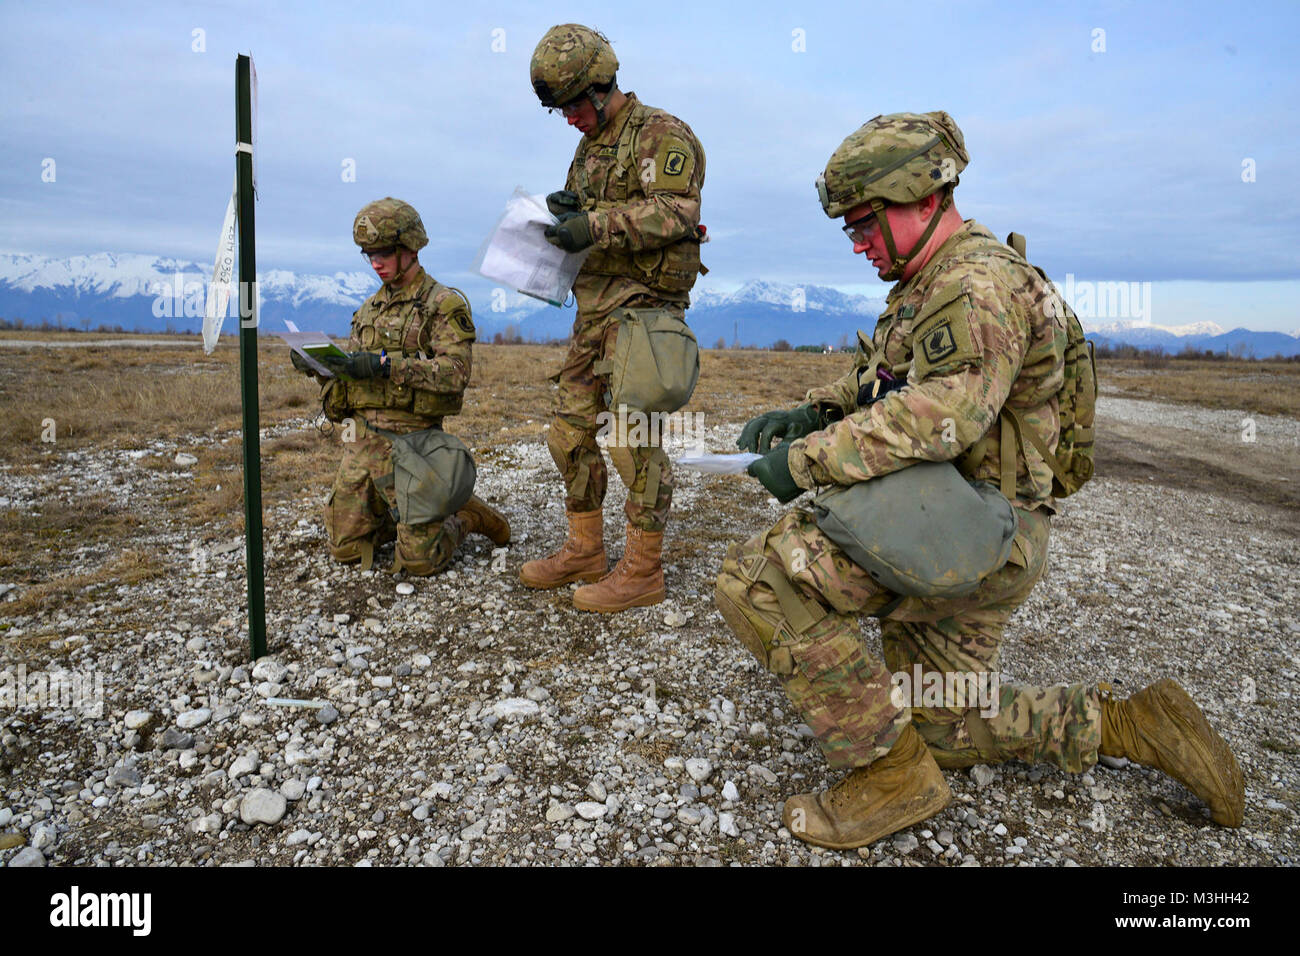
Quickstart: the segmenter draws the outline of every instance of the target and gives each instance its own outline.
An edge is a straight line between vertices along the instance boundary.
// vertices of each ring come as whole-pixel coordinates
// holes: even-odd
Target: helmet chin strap
[[[394,276],[384,284],[394,288],[398,287],[405,279],[407,275],[418,263],[418,253],[413,253],[410,261],[404,268],[400,268]],[[399,244],[397,247],[397,262],[400,264],[403,251],[409,251],[404,247]]]
[[[878,198],[869,200],[881,229],[887,251],[891,260],[890,268],[879,277],[885,281],[896,281],[901,278],[908,264],[923,248],[935,231],[943,214],[952,203],[952,193],[951,189],[937,207],[931,217],[924,232],[906,255],[899,255],[885,211],[888,205]]]
[[[595,109],[597,121],[597,130],[603,128],[606,123],[607,119],[605,112],[605,106],[616,88],[611,86],[610,90],[606,92],[603,99],[598,99],[596,92],[594,87],[588,87],[586,94],[589,100]]]

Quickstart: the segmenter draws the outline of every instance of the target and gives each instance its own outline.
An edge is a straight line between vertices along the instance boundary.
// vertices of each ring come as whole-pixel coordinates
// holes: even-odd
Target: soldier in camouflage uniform
[[[1243,781],[1236,760],[1185,692],[1165,680],[1125,701],[1111,700],[1094,685],[1001,685],[991,707],[979,706],[972,694],[998,672],[1002,628],[1044,572],[1054,499],[1050,466],[1016,442],[1013,502],[1018,524],[1010,560],[963,598],[904,597],[888,592],[826,536],[808,511],[791,511],[770,530],[730,549],[715,587],[718,607],[743,644],[783,680],[786,692],[816,735],[830,766],[850,772],[827,792],[793,796],[785,805],[783,822],[799,839],[834,848],[859,847],[941,811],[951,796],[940,769],[1017,759],[1078,772],[1094,764],[1099,754],[1124,756],[1169,772],[1207,802],[1216,823],[1237,827],[1242,819]],[[925,461],[953,461],[969,479],[1000,480],[1002,408],[1009,407],[1053,449],[1057,443],[1066,333],[1055,291],[1023,258],[974,221],[963,222],[952,204],[953,188],[968,159],[960,130],[949,115],[939,112],[876,117],[850,136],[833,155],[817,186],[828,217],[844,216],[845,231],[885,280],[897,280],[869,343],[862,337],[855,367],[838,382],[808,391],[804,406],[764,415],[745,426],[740,447],[763,452],[773,436],[786,439],[750,468],[783,502],[818,486],[852,485]],[[953,696],[919,705],[892,684],[892,673],[916,674],[974,676],[972,683],[948,680]],[[859,615],[880,616],[884,661],[870,656],[859,633]]]
[[[474,496],[461,510],[441,521],[412,525],[393,521],[395,502],[391,435],[441,427],[444,417],[459,413],[471,372],[471,350],[475,337],[469,305],[458,291],[441,285],[420,267],[417,252],[429,242],[418,213],[406,202],[387,197],[363,207],[354,221],[354,240],[384,283],[353,315],[348,359],[324,360],[338,376],[324,381],[322,397],[327,418],[336,422],[351,421],[344,435],[344,454],[323,514],[334,559],[344,563],[360,562],[369,570],[375,547],[396,538],[393,572],[430,576],[448,565],[466,534],[482,533],[500,546],[510,541],[507,519]]]
[[[564,365],[555,377],[559,390],[547,444],[565,485],[569,534],[559,552],[523,565],[520,579],[531,588],[554,588],[574,581],[593,582],[575,590],[574,605],[583,610],[610,612],[661,602],[665,595],[661,559],[663,533],[674,486],[669,461],[659,446],[610,445],[610,458],[627,488],[627,548],[614,570],[608,570],[603,540],[602,506],[608,474],[597,440],[597,417],[607,409],[608,376],[597,372],[596,365],[613,354],[618,328],[615,309],[666,308],[683,317],[700,264],[698,224],[706,155],[690,128],[677,118],[639,103],[634,93],[622,93],[614,82],[618,61],[604,36],[583,26],[568,24],[551,28],[539,43],[530,64],[533,87],[544,107],[557,108],[584,134],[569,170],[564,190],[549,195],[548,204],[561,221],[547,229],[547,238],[571,252],[591,248],[573,287],[578,311]]]

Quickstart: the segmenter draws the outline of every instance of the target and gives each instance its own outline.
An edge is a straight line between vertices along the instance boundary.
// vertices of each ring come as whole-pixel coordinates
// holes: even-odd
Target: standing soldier
[[[444,416],[459,414],[471,371],[471,348],[476,336],[465,297],[431,278],[418,263],[418,251],[429,242],[420,218],[413,206],[390,197],[370,203],[359,212],[354,222],[353,238],[384,285],[354,313],[347,359],[322,359],[338,377],[325,381],[323,395],[326,416],[336,423],[350,417],[355,423],[355,440],[345,440],[343,457],[324,510],[332,557],[345,564],[360,561],[364,570],[370,569],[375,547],[396,538],[393,573],[403,570],[414,576],[432,575],[446,566],[466,534],[479,533],[504,546],[511,536],[506,518],[475,496],[446,519],[414,524],[395,522],[391,511],[396,507],[392,437],[441,427]]]
[[[789,513],[770,530],[730,549],[717,581],[717,606],[740,640],[774,673],[817,737],[830,766],[849,773],[825,793],[794,795],[784,806],[783,823],[801,840],[833,848],[860,847],[939,812],[951,797],[940,769],[1018,759],[1080,773],[1104,754],[1154,766],[1183,783],[1208,805],[1215,823],[1237,827],[1243,819],[1244,782],[1234,757],[1186,692],[1167,679],[1125,700],[1112,699],[1095,685],[1001,686],[990,708],[979,709],[965,692],[936,705],[894,687],[890,673],[937,675],[944,687],[973,685],[947,678],[997,675],[1003,627],[1044,571],[1062,422],[1074,409],[1067,389],[1067,346],[1082,335],[1067,331],[1067,313],[1047,280],[1012,249],[974,221],[963,222],[951,200],[957,177],[968,161],[961,132],[948,113],[877,116],[846,139],[832,156],[817,186],[826,215],[844,218],[844,230],[885,281],[896,281],[869,345],[863,340],[856,367],[835,384],[808,392],[804,406],[766,414],[745,427],[740,446],[760,452],[773,435],[785,440],[750,468],[782,502],[818,486],[856,487],[907,468],[906,497],[923,495],[927,462],[953,462],[964,476],[1001,485],[1010,558],[966,596],[907,596],[887,590],[876,579],[889,569],[870,571],[851,560],[806,510]],[[884,663],[869,655],[857,627],[859,614],[880,616]],[[916,543],[916,551],[955,555],[966,538],[950,528],[946,537]]]
[[[556,554],[524,564],[520,580],[531,588],[554,588],[574,581],[591,582],[575,590],[574,605],[583,610],[609,612],[661,602],[665,595],[661,556],[663,532],[671,501],[673,482],[669,461],[653,439],[646,445],[610,442],[610,458],[627,488],[627,545],[617,565],[609,572],[603,541],[602,507],[608,475],[597,440],[598,415],[607,409],[608,370],[622,316],[648,316],[651,309],[684,329],[684,314],[700,265],[700,193],[705,171],[705,153],[689,126],[667,113],[647,107],[615,85],[618,62],[606,37],[586,27],[568,23],[547,31],[531,60],[531,83],[543,106],[560,111],[582,134],[563,190],[549,195],[547,204],[560,221],[547,229],[547,238],[570,252],[591,248],[573,287],[578,310],[565,362],[557,377],[559,390],[547,442],[566,487],[567,539]]]

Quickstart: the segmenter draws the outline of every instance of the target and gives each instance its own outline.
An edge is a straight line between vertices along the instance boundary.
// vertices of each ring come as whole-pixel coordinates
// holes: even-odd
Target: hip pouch
[[[396,504],[395,520],[406,525],[417,525],[443,520],[459,511],[471,497],[476,479],[476,468],[468,448],[457,438],[435,427],[401,435],[369,426],[392,442],[393,481]]]
[[[812,505],[819,529],[877,582],[896,594],[921,597],[961,597],[974,591],[982,580],[1002,568],[1011,554],[1018,521],[1011,503],[987,482],[967,482],[950,462],[920,462],[912,466],[846,487],[836,487],[815,497]]]
[[[624,309],[613,313],[619,322],[613,355],[595,363],[593,368],[597,375],[609,375],[610,387],[609,407],[617,409],[620,405],[644,412],[674,412],[689,402],[699,376],[699,356],[696,338],[682,317],[667,309]]]

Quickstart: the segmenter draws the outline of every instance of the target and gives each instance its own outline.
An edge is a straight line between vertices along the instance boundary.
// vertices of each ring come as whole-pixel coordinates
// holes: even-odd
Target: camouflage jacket
[[[577,193],[589,215],[593,246],[573,287],[580,311],[590,316],[604,315],[633,297],[646,296],[685,307],[700,266],[698,230],[706,154],[688,125],[669,114],[642,104],[629,92],[625,103],[600,131],[582,136],[566,179],[566,188]]]
[[[979,224],[968,220],[914,277],[893,287],[869,345],[859,332],[860,347],[854,370],[833,384],[808,391],[806,400],[840,410],[845,418],[793,444],[788,457],[793,478],[802,486],[851,484],[906,467],[920,460],[954,460],[968,477],[999,483],[999,413],[1005,402],[1022,414],[1023,421],[1055,449],[1059,431],[1057,393],[1062,386],[1066,337],[1062,310],[1048,301],[1057,293],[1023,260]],[[1051,470],[1035,452],[1017,449],[1016,505],[1054,510]],[[859,386],[874,380],[879,366],[907,384],[864,408],[858,406]]]
[[[348,351],[387,352],[391,366],[390,377],[356,381],[329,380],[325,385],[324,402],[327,416],[336,421],[358,411],[372,425],[404,433],[440,424],[444,415],[456,415],[462,407],[463,393],[470,380],[475,333],[468,304],[460,293],[437,282],[421,268],[412,283],[398,290],[384,285],[354,313]]]

